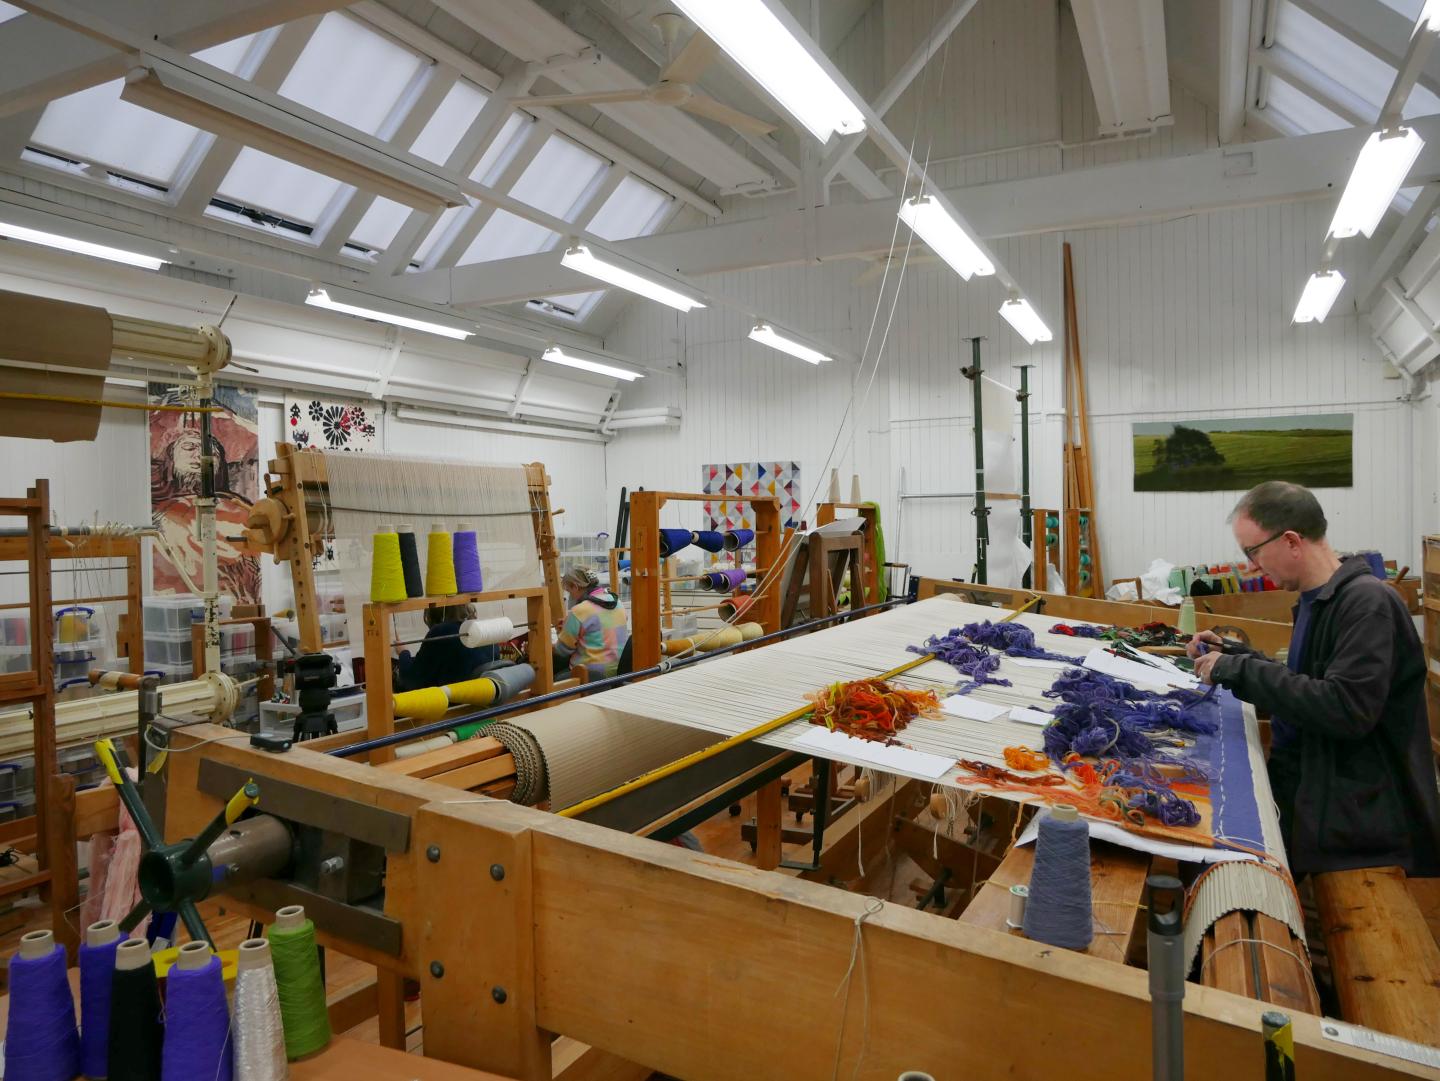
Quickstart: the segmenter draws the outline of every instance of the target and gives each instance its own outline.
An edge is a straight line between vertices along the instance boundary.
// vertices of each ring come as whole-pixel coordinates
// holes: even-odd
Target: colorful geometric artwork
[[[383,415],[381,408],[375,403],[307,397],[294,397],[287,395],[285,399],[285,435],[287,440],[300,449],[314,448],[324,450],[362,451],[379,449],[379,428]]]
[[[224,410],[211,416],[210,451],[215,460],[216,534],[219,591],[247,605],[261,602],[261,582],[259,558],[241,553],[244,526],[258,494],[259,480],[257,399],[255,390],[219,384],[214,391],[214,402]],[[158,410],[149,414],[149,449],[152,522],[182,563],[185,572],[197,589],[203,588],[203,550],[199,536],[196,503],[200,490],[200,467],[203,450],[200,413]],[[153,592],[157,594],[189,593],[191,589],[175,566],[156,545],[152,565]],[[151,404],[193,405],[189,389],[151,382],[148,391]]]
[[[702,493],[716,497],[703,503],[709,529],[721,531],[754,527],[754,517],[749,503],[753,498],[774,496],[779,499],[782,519],[786,528],[799,528],[803,497],[800,485],[800,465],[795,462],[772,462],[721,463],[702,466]]]

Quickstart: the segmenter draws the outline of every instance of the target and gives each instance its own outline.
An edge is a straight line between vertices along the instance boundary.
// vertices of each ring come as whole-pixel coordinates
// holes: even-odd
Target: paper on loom
[[[1075,667],[1077,661],[1068,661],[1064,662],[1038,658],[1006,658],[1012,663],[1018,666],[1030,668],[1061,670]]]
[[[1130,682],[1158,688],[1178,687],[1192,689],[1199,685],[1199,679],[1180,669],[1166,658],[1150,656],[1153,665],[1118,657],[1103,647],[1096,647],[1083,660],[1083,667]]]
[[[790,742],[793,748],[813,751],[821,756],[871,764],[886,770],[937,781],[956,765],[957,759],[857,738],[818,727]]]
[[[1032,725],[1047,726],[1056,719],[1053,715],[1042,710],[1026,707],[1013,707],[1008,714],[1011,720]]]
[[[1091,840],[1100,840],[1136,851],[1184,862],[1211,863],[1257,859],[1248,853],[1213,847],[1189,845],[1154,839],[1116,825],[1086,817]],[[1033,843],[1038,835],[1040,817],[1050,812],[1043,807],[1032,818],[1016,841],[1019,846]]]
[[[988,702],[969,695],[955,694],[942,699],[941,707],[944,712],[960,718],[984,721],[990,721],[1002,717],[1009,711],[1009,707]]]

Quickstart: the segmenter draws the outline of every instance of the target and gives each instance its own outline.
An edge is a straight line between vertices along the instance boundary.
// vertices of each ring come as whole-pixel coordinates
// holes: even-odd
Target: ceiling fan
[[[694,84],[711,64],[719,49],[712,40],[697,29],[678,55],[674,55],[660,73],[656,82],[648,87],[622,90],[518,98],[513,103],[519,107],[528,107],[640,103],[676,107],[744,132],[762,135],[775,131],[775,126],[717,101],[697,89]],[[670,56],[683,19],[675,13],[661,13],[653,19]]]

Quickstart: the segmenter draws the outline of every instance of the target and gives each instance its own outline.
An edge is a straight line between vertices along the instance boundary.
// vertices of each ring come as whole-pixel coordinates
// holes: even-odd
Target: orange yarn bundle
[[[1047,755],[1023,746],[1004,747],[1003,754],[1006,764],[1012,769],[1022,771],[1038,771],[1049,767],[1049,759]]]
[[[824,725],[830,730],[873,741],[888,742],[916,716],[937,716],[940,711],[939,699],[933,691],[909,690],[892,686],[882,679],[864,679],[848,682],[838,682],[808,696],[815,707],[811,715],[811,723]]]

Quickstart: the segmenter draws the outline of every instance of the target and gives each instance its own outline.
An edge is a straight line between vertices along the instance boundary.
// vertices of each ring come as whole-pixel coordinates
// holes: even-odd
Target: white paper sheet
[[[1010,710],[1009,716],[1011,720],[1032,725],[1044,726],[1048,725],[1055,720],[1054,716],[1041,710],[1025,707],[1015,707]]]
[[[1256,859],[1247,853],[1205,846],[1197,846],[1159,840],[1138,834],[1108,822],[1087,818],[1091,839],[1103,841],[1133,850],[1186,862],[1213,863]],[[1042,807],[1022,832],[1016,843],[1022,845],[1033,843],[1037,836],[1041,817],[1050,812]]]
[[[943,711],[957,717],[974,720],[987,721],[994,720],[1005,715],[1010,707],[992,703],[966,695],[949,695],[940,702]]]
[[[1199,679],[1183,671],[1163,657],[1151,658],[1161,667],[1157,667],[1115,656],[1102,647],[1096,647],[1085,657],[1083,667],[1134,683],[1156,688],[1178,687],[1192,689],[1198,687]]]
[[[792,742],[792,747],[812,751],[824,757],[836,757],[854,762],[874,765],[883,769],[929,779],[938,780],[956,765],[957,759],[874,742],[817,727]]]

